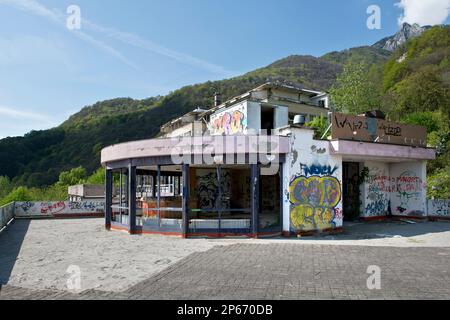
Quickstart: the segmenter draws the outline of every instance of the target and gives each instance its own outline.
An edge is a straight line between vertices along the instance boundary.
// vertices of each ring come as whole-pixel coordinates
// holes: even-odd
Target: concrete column
[[[284,175],[283,177],[284,172],[283,167],[283,163],[280,163],[279,166],[279,189],[280,195],[279,193],[280,209],[280,231],[282,234],[283,230],[283,224],[284,214],[283,216],[284,210],[284,185],[283,187],[284,181]]]
[[[190,194],[189,179],[190,174],[189,169],[189,165],[185,164],[183,166],[183,177],[182,175],[183,181],[183,189],[182,210],[182,232],[183,238],[186,238],[188,234],[189,224],[189,198]]]
[[[257,238],[259,222],[259,196],[260,174],[260,170],[259,165],[255,164],[254,164],[252,165],[251,166],[251,190],[252,212],[252,233],[255,238]]]
[[[130,234],[134,234],[136,231],[136,167],[130,164],[128,168],[128,199],[129,203],[128,205],[129,211],[129,230]]]
[[[158,228],[160,228],[161,224],[161,185],[162,181],[161,176],[161,167],[159,164],[157,167],[157,206],[158,212],[157,210],[158,216]]]
[[[110,230],[111,229],[112,217],[112,195],[113,197],[112,191],[113,183],[112,170],[105,169],[105,224],[106,230]]]

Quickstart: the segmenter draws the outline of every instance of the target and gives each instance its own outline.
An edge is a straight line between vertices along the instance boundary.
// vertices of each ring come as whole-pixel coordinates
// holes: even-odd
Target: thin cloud
[[[21,119],[27,119],[37,121],[45,122],[48,124],[53,124],[54,122],[52,118],[51,120],[51,117],[33,112],[21,110],[18,110],[18,108],[14,108],[5,106],[0,106],[0,115]]]
[[[51,10],[46,7],[38,2],[33,0],[0,0],[0,4],[6,5],[32,14],[38,16],[42,17],[55,23],[65,28],[65,21],[66,17],[60,11],[56,10]],[[137,70],[137,66],[118,51],[112,47],[78,30],[72,30],[73,34],[77,36],[80,39],[105,52],[110,55],[120,60],[127,65]]]
[[[209,62],[168,48],[143,38],[136,34],[121,31],[111,28],[99,25],[82,17],[82,27],[129,45],[151,52],[159,54],[184,64],[190,65],[210,72],[216,74],[228,76],[233,73],[220,66]],[[51,10],[34,0],[0,0],[0,4],[5,4],[31,13],[48,19],[59,24],[64,25],[66,16],[57,10]],[[83,40],[89,43],[115,57],[131,67],[137,69],[136,65],[127,59],[117,50],[78,30],[73,30],[73,33]]]
[[[445,22],[449,15],[450,5],[450,0],[402,0],[394,5],[404,10],[403,14],[398,19],[400,25],[404,23],[414,24],[416,23],[422,26],[429,25],[437,25],[441,24]]]
[[[93,31],[135,47],[137,47],[147,51],[153,52],[172,59],[182,63],[194,66],[208,71],[212,73],[227,75],[231,74],[231,72],[218,65],[209,62],[165,47],[151,41],[144,39],[138,35],[132,33],[124,32],[115,29],[102,26],[94,23],[86,19],[82,19],[82,23],[83,27],[86,27]]]

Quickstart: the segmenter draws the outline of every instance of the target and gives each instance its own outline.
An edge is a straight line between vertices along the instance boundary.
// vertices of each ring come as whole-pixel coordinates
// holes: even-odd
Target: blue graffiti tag
[[[333,176],[333,175],[338,169],[337,165],[333,167],[329,165],[325,165],[313,164],[309,166],[305,164],[301,164],[301,170],[304,172],[305,176]]]

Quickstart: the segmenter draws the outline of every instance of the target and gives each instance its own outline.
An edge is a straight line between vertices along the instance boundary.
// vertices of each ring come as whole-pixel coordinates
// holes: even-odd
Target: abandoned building
[[[68,198],[70,202],[93,201],[99,201],[104,200],[105,196],[105,189],[103,185],[99,184],[100,185],[94,184],[96,185],[90,184],[82,184],[78,185],[68,186]]]
[[[435,151],[427,146],[427,131],[422,127],[392,123],[376,112],[353,116],[331,112],[328,94],[287,85],[268,83],[223,103],[217,93],[214,107],[208,110],[199,108],[162,126],[160,138],[124,143],[110,146],[102,150],[101,161],[106,170],[106,228],[137,233],[178,235],[183,237],[266,236],[309,234],[315,232],[337,232],[343,229],[345,221],[359,219],[379,219],[391,216],[420,218],[426,215],[426,162],[435,158]],[[330,121],[326,135],[317,138],[314,129],[304,125],[321,115]]]

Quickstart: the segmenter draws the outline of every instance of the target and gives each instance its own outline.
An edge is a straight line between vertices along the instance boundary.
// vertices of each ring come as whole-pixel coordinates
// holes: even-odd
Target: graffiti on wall
[[[57,214],[62,212],[66,209],[66,205],[65,202],[61,201],[59,202],[42,202],[40,205],[40,210],[41,214]]]
[[[231,194],[231,173],[222,169],[221,174],[221,187],[222,199],[219,199],[219,185],[217,177],[217,174],[215,170],[208,170],[208,174],[199,174],[197,177],[197,187],[198,205],[200,209],[205,210],[209,210],[214,209],[219,205],[223,208],[230,208],[230,203],[229,199]]]
[[[428,213],[430,216],[445,217],[449,217],[450,219],[450,200],[442,200],[434,199],[428,201]]]
[[[212,121],[213,130],[214,134],[223,135],[234,135],[244,133],[245,125],[246,127],[245,120],[245,116],[243,112],[236,110],[237,111],[226,112],[214,119]]]
[[[334,221],[337,213],[341,217],[342,214],[337,207],[341,200],[341,184],[337,178],[330,176],[321,177],[317,176],[305,177],[307,176],[301,176],[296,178],[291,182],[290,187],[291,217],[291,223],[296,230],[306,231],[327,229],[335,227]]]
[[[27,202],[18,203],[17,206],[21,207],[19,208],[24,212],[28,212],[32,207],[33,209],[34,203],[32,202],[27,201]]]
[[[312,164],[312,165],[301,164],[301,169],[304,173],[305,176],[332,176],[338,169],[337,165],[333,167],[329,165]]]
[[[74,202],[58,201],[56,202],[16,202],[15,207],[15,211],[17,216],[45,216],[79,214],[100,214],[104,212],[105,202],[103,201],[88,201]]]
[[[427,135],[426,128],[420,126],[400,124],[380,119],[365,117],[344,115],[344,114],[335,113],[332,117],[332,135],[333,139],[345,139],[381,143],[388,143],[426,147],[427,143]]]
[[[376,168],[372,168],[369,175],[366,179],[365,183],[367,184],[367,204],[365,208],[365,216],[381,216],[386,214],[388,210],[390,201],[389,197],[391,190],[391,180],[389,176],[385,174],[384,170]]]
[[[406,171],[402,173],[396,179],[396,188],[397,196],[400,200],[400,205],[396,209],[397,213],[403,214],[407,213],[409,207],[409,203],[412,199],[418,201],[423,191],[423,182],[421,178],[416,176],[414,172],[410,171]],[[411,212],[414,213],[423,213],[421,212]]]

